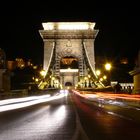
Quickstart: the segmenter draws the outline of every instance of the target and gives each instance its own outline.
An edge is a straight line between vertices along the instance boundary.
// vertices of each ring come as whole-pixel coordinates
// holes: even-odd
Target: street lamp
[[[106,63],[105,65],[105,69],[108,71],[110,71],[112,67],[113,66],[109,63]]]
[[[111,80],[111,77],[110,72],[112,68],[112,65],[110,63],[106,63],[105,66],[106,71],[108,71],[109,84],[110,86],[111,82],[110,84]]]
[[[96,70],[97,77],[98,76],[102,73],[101,72],[100,70]]]
[[[41,70],[40,73],[40,74],[43,78],[44,76],[45,78],[46,72],[45,70]]]
[[[37,78],[35,78],[35,82],[38,83],[39,79]]]
[[[106,74],[105,76],[104,74],[103,79],[106,80],[107,78]]]

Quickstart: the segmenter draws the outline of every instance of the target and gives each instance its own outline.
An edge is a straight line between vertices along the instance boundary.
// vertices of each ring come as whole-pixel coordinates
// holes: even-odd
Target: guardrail
[[[0,95],[0,100],[10,98],[23,97],[24,97],[28,95],[28,90],[26,89],[22,89],[18,90],[13,90],[5,92],[1,92]]]

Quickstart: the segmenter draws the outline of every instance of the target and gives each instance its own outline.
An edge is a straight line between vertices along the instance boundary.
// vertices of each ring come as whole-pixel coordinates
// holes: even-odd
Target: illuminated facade
[[[57,77],[60,85],[64,87],[67,83],[71,83],[72,86],[75,86],[79,84],[79,86],[85,86],[85,82],[87,86],[89,85],[91,81],[96,82],[95,65],[94,46],[94,42],[96,37],[99,31],[94,29],[95,23],[87,22],[51,22],[47,23],[42,23],[44,30],[39,30],[39,31],[44,43],[44,61],[43,68],[46,72],[46,77],[50,71],[52,75],[52,76]],[[71,64],[73,60],[78,61],[78,66],[76,70],[74,72],[71,67],[67,72],[64,70],[62,70],[62,68],[60,64],[62,62],[65,64]],[[89,73],[93,79],[89,81],[89,79],[85,81],[85,77],[89,78],[88,77]]]

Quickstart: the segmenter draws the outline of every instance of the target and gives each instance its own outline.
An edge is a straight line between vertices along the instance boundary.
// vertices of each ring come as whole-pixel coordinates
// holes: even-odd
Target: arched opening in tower
[[[60,68],[63,69],[68,69],[69,68],[74,69],[78,69],[78,59],[71,56],[67,57],[63,57],[60,62]]]
[[[67,82],[66,81],[65,86],[72,86],[72,83],[71,82]]]

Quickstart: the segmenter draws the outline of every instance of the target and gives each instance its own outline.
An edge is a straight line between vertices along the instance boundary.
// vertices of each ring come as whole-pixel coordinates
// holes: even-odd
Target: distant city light
[[[37,66],[33,66],[33,69],[37,69]]]
[[[122,58],[121,60],[120,58],[120,63],[123,64],[128,64],[128,58]]]

